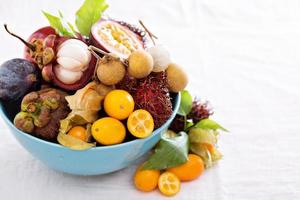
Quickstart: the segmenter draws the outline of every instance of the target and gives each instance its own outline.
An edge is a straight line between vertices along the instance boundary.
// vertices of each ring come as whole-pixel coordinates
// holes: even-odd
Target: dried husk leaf
[[[76,115],[77,115],[83,118],[87,123],[91,123],[98,119],[98,112],[101,108],[101,103],[105,96],[97,92],[96,87],[97,89],[99,84],[95,82],[91,82],[88,84],[83,88],[77,91],[74,95],[68,96],[66,98],[70,108],[72,111],[67,118],[67,119],[71,119]]]
[[[66,118],[60,121],[60,126],[59,133],[57,139],[60,144],[75,150],[83,150],[88,149],[95,146],[95,143],[87,143],[92,141],[91,130],[90,132],[91,127],[90,123],[92,123],[98,119],[98,112],[101,108],[101,103],[105,96],[103,91],[101,91],[101,95],[98,91],[100,86],[95,82],[91,82],[83,88],[79,90],[73,95],[65,97],[72,111],[69,114]],[[86,124],[86,132],[88,136],[87,142],[82,141],[67,134],[69,130],[73,127],[78,125],[82,126]]]
[[[78,139],[72,136],[60,132],[58,135],[57,139],[60,144],[71,149],[76,150],[86,150],[91,148],[97,145],[94,143],[88,143]]]

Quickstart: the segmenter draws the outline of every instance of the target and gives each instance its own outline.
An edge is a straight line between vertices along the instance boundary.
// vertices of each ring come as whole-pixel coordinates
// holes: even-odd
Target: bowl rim
[[[21,135],[35,141],[41,143],[51,146],[64,149],[81,152],[92,151],[94,151],[102,149],[111,149],[125,146],[140,142],[141,141],[146,141],[152,138],[156,135],[160,133],[160,130],[173,120],[178,111],[180,106],[181,96],[180,92],[178,92],[177,94],[176,92],[175,102],[172,114],[166,122],[161,126],[155,130],[154,131],[152,135],[146,138],[142,139],[134,139],[134,140],[114,145],[93,147],[85,150],[79,150],[81,151],[71,149],[60,144],[47,141],[31,135],[20,130],[14,126],[14,125],[7,116],[4,112],[2,103],[0,100],[0,115],[7,125],[19,134],[23,134]]]

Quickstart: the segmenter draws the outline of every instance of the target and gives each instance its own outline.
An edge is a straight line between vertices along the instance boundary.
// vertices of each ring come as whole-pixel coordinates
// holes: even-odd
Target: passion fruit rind
[[[15,126],[19,129],[25,132],[29,133],[33,135],[49,141],[55,141],[57,136],[59,127],[59,121],[67,116],[70,111],[67,103],[65,99],[66,93],[57,89],[51,88],[47,88],[36,92],[32,92],[27,94],[23,99],[21,105],[21,111],[15,116],[14,121]]]
[[[102,18],[92,26],[91,30],[90,39],[89,43],[94,46],[99,48],[107,53],[111,53],[123,59],[127,59],[130,54],[134,51],[141,49],[145,49],[147,47],[148,41],[146,32],[142,29],[138,27],[125,22],[113,19],[107,18],[108,19]]]
[[[135,33],[140,36],[144,45],[145,50],[147,47],[148,49],[149,43],[149,39],[145,30],[142,28],[136,25],[131,24],[124,21],[117,20],[115,19],[110,19],[120,24],[121,25],[126,26],[127,28]]]

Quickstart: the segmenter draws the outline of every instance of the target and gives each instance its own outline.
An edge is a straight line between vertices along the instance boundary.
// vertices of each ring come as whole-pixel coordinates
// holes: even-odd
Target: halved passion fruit
[[[143,30],[136,27],[127,23],[109,19],[102,19],[92,26],[91,31],[91,44],[109,53],[113,53],[119,57],[126,59],[134,51],[145,48],[146,40],[146,34]]]

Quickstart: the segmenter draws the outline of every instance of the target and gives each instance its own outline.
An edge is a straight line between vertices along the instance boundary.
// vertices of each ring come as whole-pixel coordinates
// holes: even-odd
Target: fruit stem
[[[101,59],[101,57],[95,52],[99,52],[106,55],[106,52],[102,51],[103,50],[99,51],[96,50],[97,48],[91,45],[88,47],[88,49],[97,59]],[[98,50],[100,50],[99,48]]]
[[[139,22],[144,29],[148,34],[149,35],[151,40],[152,40],[153,44],[156,45],[155,40],[153,39],[158,39],[158,37],[156,36],[151,32],[150,31],[144,24],[140,19]]]
[[[14,37],[18,38],[19,40],[25,44],[25,46],[27,46],[30,50],[35,51],[36,48],[35,45],[31,44],[28,42],[24,40],[24,39],[17,35],[9,31],[7,27],[7,24],[4,24],[4,27],[7,32]]]
[[[118,59],[126,66],[127,66],[127,64],[124,60],[117,56],[110,53],[108,53],[104,51],[103,50],[96,47],[92,45],[91,44],[88,48],[89,52],[90,50],[92,54],[98,59],[102,59],[103,58],[99,56],[96,52],[100,53],[104,55]]]

